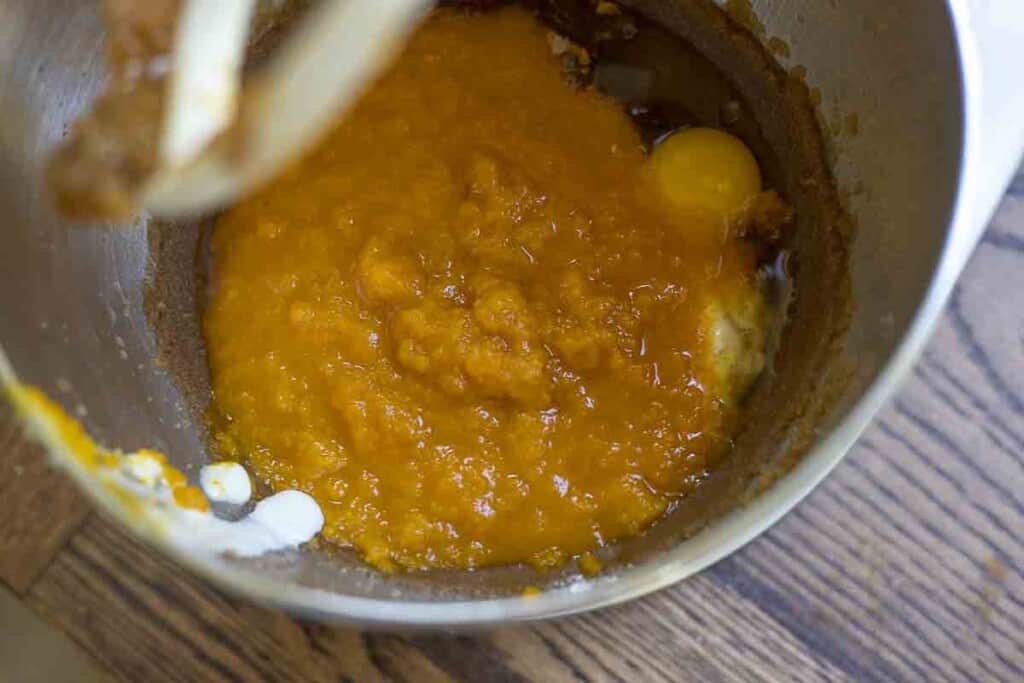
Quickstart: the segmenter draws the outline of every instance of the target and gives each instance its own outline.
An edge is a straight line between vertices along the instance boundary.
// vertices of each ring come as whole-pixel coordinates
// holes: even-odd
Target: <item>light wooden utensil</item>
[[[185,0],[177,31],[162,135],[159,146],[160,165],[143,190],[142,204],[153,213],[164,216],[196,214],[227,204],[265,180],[302,152],[338,113],[344,110],[383,67],[418,21],[433,3],[428,0],[324,0],[310,11],[260,72],[242,84],[242,69],[255,0]]]

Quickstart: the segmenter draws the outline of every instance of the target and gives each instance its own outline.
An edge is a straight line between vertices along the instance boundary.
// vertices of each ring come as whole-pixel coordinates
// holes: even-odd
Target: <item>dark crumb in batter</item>
[[[751,240],[763,247],[777,247],[784,239],[786,231],[791,228],[795,217],[793,209],[774,191],[767,191],[754,196],[748,203],[743,212],[742,219],[737,222],[740,237]]]

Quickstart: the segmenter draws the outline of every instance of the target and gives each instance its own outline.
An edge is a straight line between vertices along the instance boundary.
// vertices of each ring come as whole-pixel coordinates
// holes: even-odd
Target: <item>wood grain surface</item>
[[[288,616],[228,599],[146,549],[91,512],[62,477],[46,470],[36,449],[23,445],[13,428],[0,426],[0,580],[116,680],[420,681],[916,681],[1023,681],[1024,669],[1024,306],[1024,175],[1016,183],[964,275],[927,350],[909,380],[832,476],[778,525],[739,552],[692,579],[628,605],[557,622],[474,635],[374,634],[298,622]]]

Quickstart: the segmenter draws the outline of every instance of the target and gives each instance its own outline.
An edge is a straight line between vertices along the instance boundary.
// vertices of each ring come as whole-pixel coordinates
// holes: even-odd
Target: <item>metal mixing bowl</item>
[[[754,0],[753,7],[768,35],[786,40],[789,66],[805,65],[809,83],[820,90],[823,120],[836,126],[834,172],[840,187],[850,189],[849,208],[858,226],[850,257],[853,311],[843,342],[844,381],[809,385],[808,393],[822,393],[805,457],[777,481],[687,541],[650,544],[634,558],[589,581],[566,581],[528,599],[507,590],[523,577],[486,572],[476,576],[441,574],[398,580],[379,576],[352,562],[315,552],[292,553],[245,563],[227,559],[176,556],[179,561],[228,590],[311,617],[373,625],[475,625],[557,616],[620,602],[678,581],[733,551],[772,524],[821,480],[843,455],[913,362],[1024,148],[1024,102],[1014,75],[1012,53],[1021,51],[1024,9],[1016,0],[849,0],[842,2]],[[167,450],[176,464],[192,470],[208,458],[200,432],[183,403],[181,388],[155,359],[158,343],[143,311],[149,245],[145,220],[127,230],[101,226],[69,226],[53,211],[41,179],[46,156],[102,83],[102,31],[97,2],[82,0],[0,0],[0,213],[4,218],[0,266],[0,341],[21,376],[74,409],[98,440],[127,449],[151,445]],[[629,3],[657,16],[670,28],[699,37],[701,30],[685,23],[696,0],[646,0]],[[713,61],[728,62],[717,50],[728,46],[705,45]],[[793,445],[778,441],[758,446],[782,452]]]

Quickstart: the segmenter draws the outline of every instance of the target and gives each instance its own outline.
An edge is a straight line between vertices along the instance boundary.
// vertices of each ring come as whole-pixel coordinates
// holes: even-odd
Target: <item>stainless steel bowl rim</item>
[[[616,574],[556,587],[537,595],[461,601],[418,601],[356,597],[272,580],[234,565],[221,558],[187,554],[139,530],[138,524],[91,486],[84,487],[97,504],[182,565],[227,592],[284,609],[301,617],[373,627],[428,627],[467,628],[558,617],[617,604],[669,586],[726,557],[766,530],[805,497],[838,463],[911,368],[938,319],[957,278],[979,238],[992,208],[993,172],[985,169],[982,60],[972,14],[972,0],[947,0],[958,45],[963,115],[960,169],[953,215],[933,278],[906,334],[876,379],[834,429],[822,435],[808,455],[789,473],[751,503],[718,521],[682,545],[665,552],[656,562],[619,570]],[[1006,181],[995,173],[997,185]],[[1009,154],[1019,158],[1019,148]]]

